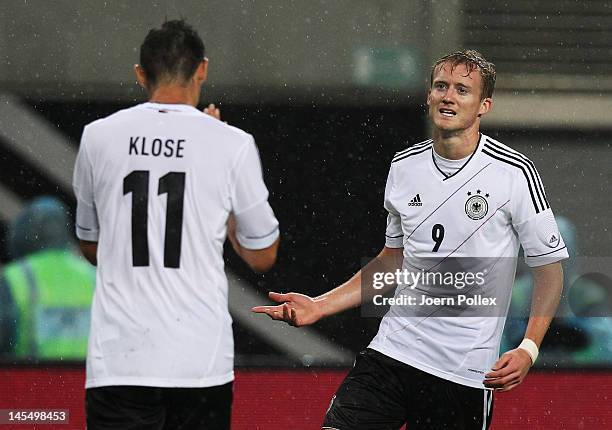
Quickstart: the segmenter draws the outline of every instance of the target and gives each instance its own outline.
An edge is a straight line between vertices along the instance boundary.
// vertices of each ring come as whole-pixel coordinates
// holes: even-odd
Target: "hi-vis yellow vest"
[[[13,353],[16,358],[50,359],[51,360],[82,359],[86,356],[90,317],[90,310],[95,282],[95,269],[85,261],[66,250],[44,250],[31,255],[10,264],[5,268],[4,275],[17,308],[16,337]]]

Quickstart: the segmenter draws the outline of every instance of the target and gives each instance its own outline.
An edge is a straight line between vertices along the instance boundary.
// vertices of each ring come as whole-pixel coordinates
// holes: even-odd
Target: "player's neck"
[[[149,101],[154,103],[169,104],[184,104],[196,107],[199,101],[199,87],[197,90],[191,86],[173,85],[163,85],[155,88],[149,95]]]
[[[479,130],[477,127],[470,130],[465,130],[461,133],[453,134],[445,133],[440,130],[434,130],[433,135],[433,146],[437,154],[444,158],[452,160],[457,160],[462,159],[472,154],[477,147],[480,136]]]

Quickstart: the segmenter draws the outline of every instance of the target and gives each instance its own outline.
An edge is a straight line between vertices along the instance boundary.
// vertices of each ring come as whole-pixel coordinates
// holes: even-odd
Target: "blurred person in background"
[[[232,322],[228,309],[228,283],[224,272],[223,245],[227,237],[237,253],[255,272],[267,271],[275,263],[279,239],[278,223],[269,204],[257,148],[252,136],[219,120],[219,111],[211,105],[204,113],[196,109],[209,67],[202,40],[195,30],[183,21],[167,21],[158,29],[151,29],[140,48],[140,63],[134,67],[139,84],[147,91],[149,101],[115,113],[85,126],[74,171],[74,189],[77,200],[76,230],[84,256],[98,267],[87,362],[86,389],[87,429],[112,429],[227,429],[230,425],[234,372],[234,352]]]
[[[0,281],[0,351],[9,357],[20,360],[83,360],[86,355],[90,316],[90,308],[95,282],[95,269],[81,257],[76,255],[66,208],[58,199],[50,197],[39,197],[26,206],[9,227],[8,249],[13,261],[3,268]]]
[[[568,293],[568,300],[571,311],[576,317],[571,319],[575,321],[575,327],[586,339],[583,343],[573,348],[570,355],[570,363],[582,365],[609,366],[612,361],[612,279],[604,273],[595,273],[582,274],[573,282]]]
[[[609,278],[601,273],[582,273],[583,269],[579,265],[580,259],[574,258],[564,263],[564,285],[568,286],[560,302],[558,316],[552,321],[545,346],[540,353],[540,363],[545,366],[608,365],[612,362],[612,291],[612,284]],[[525,331],[528,321],[528,316],[525,312],[529,307],[533,290],[533,278],[525,264],[519,264],[512,294],[512,299],[502,341],[502,349],[508,349],[521,340],[519,336]],[[565,216],[556,216],[559,229],[570,255],[581,255],[575,224]]]

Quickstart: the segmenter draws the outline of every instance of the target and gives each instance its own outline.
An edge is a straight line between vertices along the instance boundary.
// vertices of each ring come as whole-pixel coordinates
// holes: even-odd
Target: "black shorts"
[[[111,386],[86,389],[87,430],[109,430],[113,429],[136,430],[225,430],[230,428],[231,406],[233,395],[233,382],[220,386],[201,388],[166,388],[135,386]]]
[[[324,421],[323,428],[343,430],[396,430],[406,423],[409,430],[480,430],[489,428],[492,415],[492,391],[469,387],[445,380],[407,365],[371,349],[367,349],[358,354],[355,364],[339,388],[332,400]]]

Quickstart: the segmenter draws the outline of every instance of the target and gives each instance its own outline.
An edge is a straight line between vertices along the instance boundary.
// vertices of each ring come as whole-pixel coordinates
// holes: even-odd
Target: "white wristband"
[[[538,356],[539,352],[539,350],[536,344],[531,339],[525,338],[524,338],[520,345],[517,347],[523,349],[529,354],[532,362],[532,366],[534,364]]]

